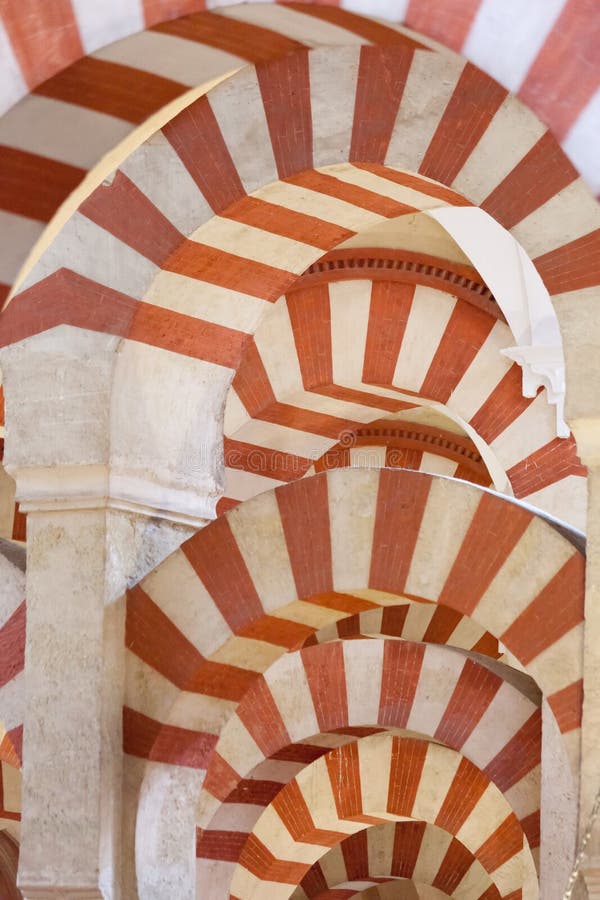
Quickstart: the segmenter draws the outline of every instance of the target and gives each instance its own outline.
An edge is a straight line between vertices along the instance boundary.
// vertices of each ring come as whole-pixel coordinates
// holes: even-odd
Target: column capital
[[[16,482],[16,496],[22,512],[36,512],[92,509],[108,509],[122,511],[159,519],[197,529],[215,517],[215,498],[208,478],[205,490],[178,488],[141,477],[114,472],[108,464],[37,466],[21,466],[9,463],[4,467]]]

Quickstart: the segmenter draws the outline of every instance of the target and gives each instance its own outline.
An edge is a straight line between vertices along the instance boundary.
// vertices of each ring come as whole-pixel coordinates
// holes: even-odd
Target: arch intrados
[[[466,755],[478,769],[484,770],[502,792],[525,779],[517,815],[528,829],[539,812],[539,776],[535,776],[541,753],[541,714],[538,706],[495,672],[445,647],[402,642],[353,641],[345,645],[323,644],[280,657],[248,691],[219,735],[201,792],[217,798],[223,803],[238,802],[243,783],[254,777],[256,768],[268,759],[294,758],[294,752],[320,754],[311,744],[311,729],[318,723],[331,737],[315,741],[326,755],[329,742],[349,743],[377,730],[411,731]],[[460,695],[469,710],[475,709],[485,693],[487,713],[501,688],[510,709],[512,717],[508,722],[504,711],[501,727],[496,715],[463,718],[453,704],[454,695]],[[429,693],[442,679],[445,712],[438,711],[439,697],[430,701]],[[239,748],[255,742],[262,757],[244,759]],[[268,725],[262,724],[260,713],[267,706],[270,711]],[[294,708],[293,731],[290,730],[289,705],[292,695]],[[199,812],[213,808],[207,796],[199,805]],[[369,672],[369,686],[364,684],[365,665]],[[489,747],[497,751],[490,760]],[[208,825],[200,818],[199,827]],[[249,733],[251,741],[241,737]],[[506,772],[514,773],[507,781]]]
[[[131,190],[131,182],[127,185],[128,179],[118,172],[111,184],[97,188],[84,205],[83,213],[91,216],[102,226],[102,222],[110,220],[113,232],[131,240],[131,222],[136,218],[134,208],[139,203],[136,192]],[[234,75],[224,83],[213,88],[208,95],[197,100],[175,118],[169,125],[171,140],[185,140],[185,128],[196,116],[200,122],[205,116],[206,109],[210,108],[211,98],[218,104],[229,103],[231,98],[248,84],[249,71],[253,67],[248,67]],[[258,68],[263,84],[270,78],[280,77],[282,66],[296,65],[295,60],[299,54],[291,54],[283,60],[262,64]],[[387,60],[396,59],[398,65],[408,50],[398,45],[391,48],[373,48],[373,52],[380,55]],[[254,178],[246,179],[244,186],[246,191],[255,192],[263,185],[272,181],[265,171],[258,176],[255,171]],[[69,255],[56,246],[56,242],[52,253],[54,260],[50,263],[53,269],[69,268],[70,262]],[[322,166],[339,162],[339,152],[334,160],[330,151],[318,151],[313,157],[312,161],[314,165]],[[296,172],[300,172],[306,168],[307,158],[302,157],[295,166],[291,162],[284,167],[280,166],[280,171],[289,179]],[[231,203],[219,201],[217,196],[231,198],[231,193],[214,195],[212,212],[223,215]],[[27,281],[29,285],[45,276],[47,264],[40,263]],[[309,52],[313,54],[326,53],[330,59],[332,54],[342,57],[347,48],[328,48],[324,51],[318,49]],[[145,144],[128,159],[129,170],[135,170],[135,158],[142,160]],[[457,73],[462,70],[462,62],[449,59],[448,65],[450,69],[454,68]],[[565,165],[564,158],[556,145],[556,164],[558,168]],[[156,255],[156,250],[149,250],[146,239],[146,246],[141,246],[140,250],[152,253],[159,265],[162,264]],[[298,274],[314,261],[308,256],[301,267],[295,272]],[[205,188],[212,197],[216,185],[210,186],[206,183]],[[260,158],[260,148],[256,146],[249,152]],[[483,82],[493,84],[492,80],[480,73]],[[389,159],[389,164],[398,168],[397,160]],[[267,170],[274,174],[273,164],[267,163]],[[171,257],[172,251],[162,258],[162,263]],[[370,162],[368,156],[361,161],[369,166]],[[379,165],[382,160],[376,159],[371,162]],[[263,139],[265,134],[261,133],[257,140]],[[296,140],[303,140],[302,135],[297,135]],[[175,243],[181,243],[181,234]],[[306,55],[306,51],[302,50],[299,55]],[[190,197],[189,202],[194,203],[194,198]],[[231,170],[231,160],[227,166]],[[328,118],[324,114],[323,122]],[[446,197],[450,196],[446,188]],[[436,51],[427,50],[428,54]],[[64,258],[61,262],[61,251]],[[207,210],[206,203],[203,210]],[[518,100],[513,102],[518,105]],[[528,116],[533,120],[534,116]],[[521,127],[527,127],[527,123]],[[331,245],[324,249],[330,249]],[[194,228],[191,233],[195,234]]]
[[[388,779],[397,785],[405,766],[404,754],[422,753],[439,762],[441,772],[449,764],[455,774],[453,785],[456,791],[461,782],[478,771],[460,755],[439,745],[382,735],[377,735],[337,749],[304,769],[278,796],[272,805],[282,824],[273,827],[269,808],[262,814],[242,851],[231,881],[231,893],[242,900],[260,897],[261,884],[271,879],[277,881],[278,861],[294,859],[292,848],[296,842],[322,842],[323,831],[327,834],[330,847],[338,844],[345,836],[340,830],[360,831],[369,825],[401,818],[421,821],[433,818],[436,824],[444,825],[443,805],[436,817],[420,799],[419,788],[406,799],[388,786]],[[519,887],[524,888],[524,900],[537,896],[537,876],[526,838],[515,822],[513,837],[503,843],[503,852],[508,851],[507,860],[517,853],[523,853],[523,878]],[[484,832],[480,827],[476,839],[464,828],[460,838],[492,877],[502,864],[499,856],[484,849],[496,828],[490,825]],[[262,821],[269,822],[269,847],[274,863],[267,862],[260,876],[251,861],[259,847]],[[289,822],[285,810],[298,789],[307,804],[310,819]],[[510,807],[494,786],[488,785],[490,803],[497,808],[498,825],[505,811],[510,822],[515,818]],[[304,862],[297,865],[298,883],[311,866]],[[313,854],[315,863],[321,855],[319,848],[302,856],[305,861]],[[254,875],[248,880],[243,874],[246,862]],[[335,805],[319,802],[318,798],[331,796]],[[306,798],[314,798],[314,805]]]
[[[416,821],[400,821],[371,826],[363,832],[350,836],[326,853],[313,866],[300,884],[304,894],[298,892],[298,900],[305,900],[305,895],[312,900],[319,900],[321,889],[330,890],[340,889],[341,885],[334,880],[345,871],[348,882],[367,880],[382,881],[386,878],[414,880],[430,885],[452,890],[456,887],[474,862],[479,865],[472,853],[451,834],[438,826]],[[451,843],[454,851],[461,847],[461,864],[452,872],[443,872],[443,865]],[[406,839],[410,842],[404,853],[401,848]],[[420,857],[418,872],[414,870]],[[485,872],[489,885],[491,880]],[[297,900],[295,893],[291,900]]]
[[[357,589],[374,588],[403,596],[418,580],[413,565],[425,565],[409,557],[418,545],[402,549],[395,563],[376,535],[389,527],[415,529],[417,542],[424,521],[428,536],[430,516],[445,516],[448,523],[453,503],[470,510],[465,521],[471,521],[471,535],[498,519],[506,535],[506,542],[478,542],[463,530],[457,558],[439,561],[439,587],[431,586],[431,562],[427,562],[429,588],[420,590],[425,599],[442,602],[462,613],[468,612],[464,604],[473,606],[468,615],[502,642],[540,686],[554,708],[563,732],[578,727],[577,709],[581,660],[580,634],[583,611],[584,559],[580,551],[533,511],[490,492],[465,483],[403,470],[381,470],[339,469],[290,484],[246,502],[212,523],[185,543],[170,564],[168,559],[131,594],[136,601],[152,595],[158,572],[163,571],[168,585],[173,583],[167,566],[190,564],[197,579],[202,574],[227,616],[230,600],[226,600],[222,585],[232,585],[232,559],[237,558],[240,566],[237,577],[255,597],[254,614],[240,609],[233,634],[268,638],[262,629],[273,621],[270,614],[277,608],[279,618],[304,594],[315,597],[331,564],[331,540],[335,551],[337,528],[344,529],[345,546],[357,523],[353,520],[351,495],[360,492],[363,498],[371,497],[372,511],[368,534],[374,535],[367,555],[346,566],[334,589],[350,592],[356,590],[357,566],[368,576]],[[280,580],[276,603],[266,616],[238,543],[245,528],[258,535],[277,526],[282,549],[286,546],[280,509],[296,508],[295,518],[284,517],[288,550],[274,581]],[[522,591],[526,589],[528,552],[523,560],[517,550],[530,545],[536,557],[537,587],[529,586],[530,600],[516,594],[514,612],[499,609],[491,602],[490,579],[498,573],[491,585],[501,586],[498,579],[509,559],[519,562],[523,576],[517,582]],[[325,565],[310,572],[300,569],[293,536],[307,530],[314,534],[314,546],[326,552]],[[384,506],[379,506],[379,526],[376,517],[378,497],[402,497],[405,490],[413,497],[407,519],[386,525]],[[572,624],[552,625],[554,591],[570,598]],[[557,686],[552,654],[569,652],[570,681]],[[259,539],[247,560],[253,572],[262,554],[273,568],[273,544],[262,545]],[[547,638],[528,628],[527,623],[537,608],[547,609]],[[217,559],[212,548],[215,540],[230,548],[226,559]],[[473,576],[485,559],[488,574],[478,589]],[[332,529],[329,517],[330,495],[339,505]],[[470,578],[458,591],[457,579],[463,570]],[[133,621],[128,645],[136,645],[135,625]],[[317,539],[315,527],[324,527],[322,543]],[[286,597],[283,585],[292,590],[294,576],[299,584]],[[477,597],[487,597],[485,614]],[[312,506],[302,507],[309,496],[315,501]],[[218,638],[211,656],[224,641]],[[531,642],[539,644],[532,657]]]

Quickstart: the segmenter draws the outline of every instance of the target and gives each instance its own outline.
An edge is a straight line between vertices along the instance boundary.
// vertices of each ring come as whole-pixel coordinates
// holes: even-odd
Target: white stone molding
[[[540,388],[546,388],[548,402],[556,407],[556,432],[558,437],[569,437],[570,431],[564,419],[564,409],[566,385],[564,354],[560,327],[548,291],[528,255],[514,237],[487,213],[478,207],[441,207],[425,211],[427,215],[436,220],[451,236],[471,260],[493,294],[515,338],[516,346],[504,349],[501,353],[519,364],[523,371],[522,391],[524,397],[534,397]]]

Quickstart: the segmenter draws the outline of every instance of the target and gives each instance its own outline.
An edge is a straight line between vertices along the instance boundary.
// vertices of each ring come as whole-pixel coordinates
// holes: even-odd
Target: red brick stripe
[[[570,475],[586,477],[587,473],[587,467],[583,466],[577,454],[577,446],[572,436],[567,439],[556,438],[506,471],[516,498],[525,497],[554,483]]]
[[[485,312],[458,299],[420,389],[421,395],[445,404],[467,370],[497,321]]]
[[[194,241],[185,239],[164,263],[164,268],[173,272],[256,297],[275,302],[296,278],[294,274],[241,256]]]
[[[123,749],[125,753],[153,761],[204,769],[207,765],[218,739],[217,735],[194,731],[171,725],[166,725],[126,706],[123,709]]]
[[[308,480],[301,480],[287,486],[285,492],[279,488],[275,491],[298,597],[300,599],[333,591],[333,580],[327,479],[325,475],[320,475]]]
[[[391,385],[414,296],[415,286],[384,281],[372,283],[368,327],[364,358],[362,378],[365,383]]]
[[[256,473],[284,482],[294,481],[304,476],[313,463],[313,460],[254,444],[235,440],[224,437],[224,447],[225,465],[233,469]]]
[[[84,51],[80,36],[74,11],[70,0],[55,0],[51,3],[40,3],[35,0],[3,0],[0,10],[0,14],[14,53],[24,78],[30,89],[53,74],[56,69],[68,66],[72,60],[83,55]]]
[[[369,582],[369,588],[391,591],[402,595],[419,532],[431,482],[430,478],[400,477],[394,470],[382,469],[380,475]],[[390,535],[402,535],[402,540],[390,540]]]
[[[412,879],[413,874],[427,825],[424,821],[418,822],[399,822],[395,825],[391,874],[397,877]]]
[[[270,757],[279,749],[292,743],[290,736],[269,688],[263,676],[259,675],[255,681],[237,711],[239,717],[266,758]]]
[[[474,862],[474,855],[456,838],[452,838],[432,885],[442,891],[450,897],[454,895],[456,889]]]
[[[204,830],[198,829],[196,841],[196,857],[203,859],[214,859],[222,861],[234,862],[238,861],[248,837],[248,833],[217,830]]]
[[[548,290],[551,295],[580,290],[600,284],[600,228],[590,233],[536,258],[534,263]]]
[[[263,614],[262,604],[231,529],[227,518],[219,518],[182,545],[182,550],[210,594],[231,630],[235,633],[242,627]]]
[[[82,204],[79,209],[82,214],[160,267],[168,257],[175,252],[185,238],[135,184],[125,175],[117,171],[111,184],[99,186]]]
[[[251,417],[256,418],[259,413],[276,402],[270,381],[254,339],[252,339],[249,343],[233,378],[232,386]]]
[[[495,439],[531,405],[533,399],[523,397],[522,390],[522,372],[519,366],[514,364],[506,373],[479,409],[470,420],[470,424],[474,429],[488,444]]]
[[[554,196],[577,178],[578,173],[559,146],[551,132],[546,132],[532,148],[506,177],[481,204],[481,207],[491,215],[506,228],[511,228]]]
[[[562,733],[566,733],[581,726],[583,698],[583,681],[579,680],[574,683],[550,696],[548,701],[556,718],[559,728]]]
[[[413,57],[413,48],[395,45],[382,48],[370,45],[361,47],[354,112],[354,122],[349,157],[350,161],[369,161],[384,163]]]
[[[325,250],[342,242],[353,235],[353,231],[323,220],[317,217],[298,212],[276,204],[254,197],[246,196],[225,211],[226,217],[244,224]]]
[[[485,773],[496,785],[502,792],[506,792],[539,764],[541,756],[541,743],[542,739],[541,724],[541,711],[537,709],[497,755],[485,768]]]
[[[286,2],[285,5],[302,13],[319,18],[359,35],[371,43],[383,46],[390,44],[404,44],[410,47],[429,50],[426,46],[414,39],[404,35],[384,24],[347,11],[332,5],[322,4],[307,4],[300,2]]]
[[[0,148],[0,167],[2,174],[0,181],[0,209],[45,223],[49,221],[63,201],[80,183],[86,174],[85,170],[71,165],[11,147],[2,144]]]
[[[26,609],[24,600],[0,628],[0,688],[12,680],[24,667]]]
[[[304,45],[280,33],[244,21],[240,21],[211,12],[200,12],[193,15],[154,25],[152,30],[207,45],[239,57],[253,63],[260,63],[302,49]]]
[[[320,731],[325,732],[348,725],[348,705],[346,687],[346,676],[344,664],[343,647],[340,641],[328,645],[329,652],[325,655],[312,648],[301,650],[301,656]]]
[[[203,96],[182,111],[179,115],[164,126],[162,132],[171,144],[214,212],[219,212],[244,197],[246,193],[207,96]]]
[[[452,782],[436,819],[434,823],[452,834],[456,834],[473,810],[488,786],[489,782],[488,777],[465,758],[462,758]]]
[[[410,606],[407,602],[406,604],[394,606],[387,606],[383,608],[381,624],[381,634],[397,637],[402,636],[405,622]]]
[[[417,175],[405,172],[401,172],[375,163],[357,163],[356,166],[388,180],[455,206],[473,206],[471,202],[459,193],[450,189],[444,185],[433,183]]]
[[[420,167],[419,173],[450,186],[485,132],[507,95],[507,91],[495,82],[487,75],[470,63],[466,63],[452,96],[440,121]]]
[[[36,88],[34,93],[107,114],[134,124],[141,124],[159,109],[171,102],[189,89],[186,85],[143,70],[89,56],[83,56]]]
[[[501,642],[525,665],[562,637],[583,620],[584,610],[585,559],[579,553],[575,553],[562,567],[535,599],[500,637]]]
[[[446,644],[463,617],[459,612],[441,604],[437,605],[423,636],[422,640],[426,643]]]
[[[345,833],[316,828],[309,809],[297,782],[293,779],[276,797],[272,805],[294,841],[325,846],[336,846],[345,837]]]
[[[287,296],[287,306],[293,331],[295,344],[301,371],[304,389],[309,390],[318,385],[329,384],[333,381],[333,369],[331,339],[331,315],[328,284],[318,284],[312,287],[308,287],[301,292],[293,292]]]
[[[437,40],[445,46],[457,51],[460,50],[468,34],[480,4],[482,0],[432,0],[410,0],[405,19],[406,25],[414,30]]]
[[[383,725],[404,728],[408,721],[419,681],[426,645],[407,641],[385,641],[384,649],[382,679],[379,706],[378,722]]]
[[[300,187],[327,195],[385,217],[392,218],[416,211],[415,208],[370,190],[316,170],[310,170],[286,178],[285,180]]]
[[[338,815],[341,819],[361,816],[363,812],[362,803],[362,792],[360,774],[358,743],[354,742],[332,751],[325,758],[329,777]]]
[[[439,603],[445,604],[465,615],[470,615],[498,572],[504,564],[532,520],[532,513],[517,506],[512,506],[508,516],[505,502],[492,495],[483,493],[457,556],[439,597]]]
[[[502,678],[478,664],[468,659],[465,664],[436,731],[434,737],[452,748],[459,750],[477,726],[499,690],[503,682]]]
[[[392,743],[392,751],[387,811],[395,815],[410,817],[418,792],[423,768],[429,744],[427,741],[394,737]]]
[[[142,302],[68,270],[62,269],[34,285],[19,295],[18,303],[10,304],[3,313],[3,326],[0,345],[5,346],[61,324],[65,324],[120,336],[233,368],[237,366],[250,336],[241,332]]]
[[[522,84],[519,95],[530,108],[534,109],[539,117],[550,124],[557,139],[562,140],[592,96],[600,83],[600,58],[598,52],[597,5],[594,0],[567,0],[558,18]],[[578,65],[573,65],[573,48],[577,48]]]
[[[254,875],[265,880],[280,882],[286,884],[298,884],[309,867],[305,864],[277,859],[254,834],[249,834],[239,857],[239,863]]]
[[[511,813],[480,847],[477,852],[478,859],[487,871],[494,871],[523,849],[523,831],[515,814]]]
[[[303,50],[267,63],[258,65],[256,71],[263,102],[279,177],[284,178],[302,170],[312,168],[313,162],[313,144],[308,51]]]
[[[141,659],[182,690],[187,690],[205,661],[202,655],[142,588],[138,583],[127,592],[125,642],[127,647]]]

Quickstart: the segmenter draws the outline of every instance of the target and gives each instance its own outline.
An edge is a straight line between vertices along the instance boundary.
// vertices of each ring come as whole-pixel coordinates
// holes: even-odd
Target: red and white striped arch
[[[283,898],[292,896],[295,887],[328,847],[338,844],[348,835],[385,821],[407,818],[436,824],[448,831],[466,846],[490,875],[502,898],[521,890],[523,899],[537,897],[537,875],[527,841],[508,803],[485,775],[457,752],[428,741],[387,735],[374,735],[336,749],[308,766],[282,790],[262,814],[244,846],[231,881],[230,896],[245,900],[270,894]],[[439,781],[433,794],[427,773],[434,771]]]
[[[226,408],[225,435],[226,488],[218,509],[230,508],[235,502],[313,471],[313,464],[342,442],[339,464],[352,464],[353,435],[375,430],[369,424],[380,422],[383,429],[402,425],[419,435],[418,416],[430,407],[448,416],[451,428],[457,422],[480,440],[479,446],[497,485],[579,527],[584,527],[587,497],[584,468],[578,459],[574,441],[556,438],[554,418],[544,393],[531,400],[522,397],[521,368],[501,355],[500,350],[511,345],[512,334],[501,318],[453,294],[451,285],[440,291],[430,284],[413,283],[399,270],[396,281],[371,280],[368,265],[348,269],[349,280],[343,280],[344,269],[335,270],[338,280],[297,287],[268,311],[247,348],[236,371]],[[438,442],[431,442],[432,432],[425,427],[412,455],[402,454],[400,465],[490,484],[489,477],[462,465],[463,453],[444,452],[452,436],[438,431]],[[385,439],[381,451],[369,454],[370,465],[389,465]]]
[[[419,596],[473,618],[494,635],[537,682],[549,702],[569,749],[574,770],[578,769],[578,730],[580,726],[584,557],[570,541],[531,511],[468,484],[404,470],[339,469],[290,484],[246,502],[203,529],[129,592],[127,615],[130,678],[125,723],[125,750],[136,755],[204,768],[223,725],[258,675],[289,649],[300,648],[310,634],[335,621],[383,605],[396,605],[398,595]],[[389,545],[389,533],[407,535],[403,543]],[[371,589],[363,598],[352,594]]]
[[[398,639],[428,643],[443,644],[480,654],[505,662],[506,658],[496,638],[469,617],[461,614],[447,606],[415,600],[411,602],[399,596],[395,601],[389,596],[386,605],[354,614],[325,626],[307,637],[303,646],[310,646],[331,641],[369,637]]]
[[[4,315],[4,341],[11,342],[61,323],[88,327],[205,360],[223,392],[231,369],[236,368],[264,312],[323,252],[373,225],[428,206],[466,202],[457,189],[509,227],[531,255],[557,304],[565,292],[581,291],[581,315],[587,314],[590,287],[600,280],[591,254],[599,233],[600,211],[553,140],[517,102],[471,65],[421,49],[404,37],[402,43],[384,48],[356,48],[294,53],[279,61],[247,68],[194,103],[126,161],[111,183],[99,187],[71,218]],[[470,122],[470,143],[454,142],[455,153],[446,152],[458,117]],[[236,106],[242,102],[258,124],[250,136],[240,132]],[[431,102],[442,80],[448,92],[447,106]],[[386,72],[392,79],[391,96],[383,98],[378,88]],[[507,129],[514,152],[510,159],[495,150],[504,145]],[[329,68],[335,64],[341,71],[332,84]],[[401,168],[420,171],[419,178],[396,171]],[[496,397],[498,409],[508,400]],[[94,254],[84,251],[92,241]]]
[[[397,896],[404,890],[407,897],[419,896],[418,892],[410,894],[410,885],[426,885],[440,891],[443,896],[452,896],[461,884],[460,896],[480,897],[490,890],[488,897],[497,896],[497,890],[479,862],[463,844],[442,828],[423,822],[402,821],[374,826],[349,836],[322,856],[320,860],[311,868],[292,895],[292,900],[341,900],[355,896],[358,889],[356,882],[367,882],[362,889],[366,889],[369,881],[376,883],[386,883],[389,878],[407,880],[407,884],[396,884]],[[487,887],[478,893],[481,882]],[[468,873],[469,880],[462,883]],[[351,881],[355,887],[346,886]]]
[[[169,306],[191,314],[189,294],[195,281],[213,288],[213,318],[218,317],[218,287],[240,290],[245,298],[238,322],[218,322],[223,326],[255,325],[265,302],[277,299],[316,258],[341,241],[340,227],[359,232],[369,224],[408,212],[415,204],[406,203],[407,178],[393,174],[384,179],[386,201],[371,196],[382,184],[375,165],[412,170],[458,190],[512,231],[535,261],[553,296],[594,285],[596,272],[580,254],[585,246],[594,247],[600,213],[553,139],[518,102],[471,65],[404,42],[387,48],[365,47],[358,58],[352,48],[292,53],[283,59],[246,68],[183,111],[148,144],[134,152],[111,183],[97,189],[67,225],[28,280],[42,308],[45,278],[66,269],[56,286],[69,308],[69,284],[93,291],[93,285],[69,277],[69,270],[124,295],[116,328],[129,333],[132,311],[126,303],[144,300],[168,317],[168,308],[147,292],[160,270],[187,278]],[[21,294],[7,322],[7,337],[27,334],[50,323],[32,322],[25,309],[35,298],[28,290]],[[335,185],[331,176],[308,170],[347,161],[368,164],[366,169],[340,167],[346,207],[326,198]],[[471,128],[470,139],[447,152],[457,118],[465,117]],[[84,245],[94,239],[96,266],[84,251],[79,258],[65,249],[76,234]],[[257,121],[250,135],[240,133],[237,109],[241,101]],[[430,185],[429,206],[462,200]],[[92,320],[81,303],[79,323],[106,330],[102,312]],[[449,98],[446,106],[429,102],[443,80]],[[512,158],[494,151],[503,144],[507,128],[511,135]],[[391,73],[392,95],[381,97],[381,76]],[[273,183],[259,200],[245,196]],[[246,262],[244,285],[235,256]],[[105,266],[109,254],[116,274],[110,278]],[[107,307],[114,309],[117,297],[108,292]],[[228,262],[227,285],[218,269]],[[167,180],[155,177],[159,170],[170,172]],[[339,78],[331,79],[331,69],[339,66]],[[139,322],[138,338],[143,339],[143,322]],[[282,203],[287,212],[271,208]]]
[[[489,776],[505,795],[533,847],[539,846],[541,718],[538,704],[522,694],[496,672],[445,647],[422,644],[360,640],[333,643],[282,656],[251,686],[220,734],[204,780],[199,827],[209,829],[198,843],[199,856],[204,845],[230,847],[232,835],[221,831],[219,811],[207,822],[216,801],[227,806],[227,821],[240,820],[247,825],[265,803],[265,782],[279,783],[277,764],[265,765],[266,760],[289,758],[291,746],[301,742],[306,753],[315,742],[310,736],[325,732],[360,733],[363,728],[409,729],[458,750]],[[247,803],[256,808],[249,816]]]
[[[7,0],[0,13],[2,109],[32,88],[34,92],[8,113],[0,127],[3,163],[9,173],[5,194],[0,201],[10,247],[0,262],[0,280],[8,285],[45,223],[92,166],[139,123],[187,89],[225,75],[243,65],[277,57],[299,47],[320,44],[390,43],[398,39],[397,29],[337,8],[338,4],[239,5],[214,12],[197,12],[204,4],[191,2],[156,5],[136,0],[106,4],[91,15],[85,4],[63,0],[48,10],[42,3]],[[459,51],[521,97],[553,131],[596,191],[600,186],[596,145],[599,75],[594,56],[599,24],[593,8],[578,0],[557,0],[530,10],[525,17],[520,7],[493,0],[458,5],[420,0],[394,2],[375,8],[365,0],[362,13],[388,16]],[[96,49],[116,39],[119,43],[101,50]],[[32,184],[44,183],[44,191],[32,189]]]

